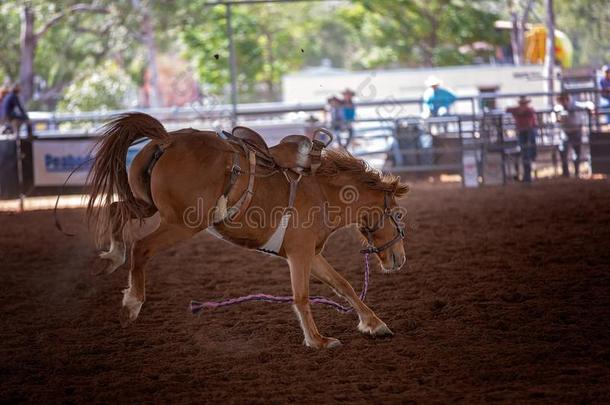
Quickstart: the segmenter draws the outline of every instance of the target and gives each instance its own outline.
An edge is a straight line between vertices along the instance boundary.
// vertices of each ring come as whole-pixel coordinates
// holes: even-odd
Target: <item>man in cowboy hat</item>
[[[531,182],[531,163],[535,160],[537,153],[536,146],[537,124],[537,118],[535,110],[529,105],[531,100],[525,96],[521,96],[518,102],[518,106],[509,108],[506,111],[512,115],[515,121],[515,125],[518,136],[518,140],[520,148],[524,171],[523,177],[523,181],[528,183]]]
[[[437,117],[447,115],[451,106],[456,101],[456,97],[452,92],[440,86],[443,84],[437,76],[429,76],[425,82],[427,88],[424,92],[422,98],[422,118],[426,119],[430,117]],[[434,143],[433,133],[447,132],[447,123],[438,123],[429,127],[429,130],[419,136],[418,141],[420,163],[424,165],[433,163],[434,157],[432,150]]]
[[[343,113],[341,104],[341,100],[337,97],[333,95],[327,99],[327,105],[325,111],[327,115],[326,121],[330,123],[331,128],[335,131],[340,131],[342,126],[343,120]]]
[[[562,164],[562,175],[569,178],[569,173],[568,158],[571,149],[576,156],[574,163],[575,178],[579,178],[579,171],[581,151],[582,131],[583,122],[582,109],[589,109],[593,110],[595,106],[591,101],[585,102],[572,101],[569,93],[563,92],[557,98],[558,103],[554,108],[555,118],[560,125],[562,130],[562,141],[559,147]]]
[[[438,77],[434,76],[429,76],[425,83],[427,88],[422,96],[423,100],[423,108],[422,117],[427,118],[431,116],[442,116],[447,114],[451,105],[455,102],[456,96],[451,92],[445,88],[441,87],[442,83]]]

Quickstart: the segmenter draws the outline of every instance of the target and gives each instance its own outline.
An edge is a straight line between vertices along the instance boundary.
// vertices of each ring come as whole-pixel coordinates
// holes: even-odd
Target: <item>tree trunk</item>
[[[34,90],[34,59],[37,39],[34,32],[34,14],[30,6],[26,3],[23,7],[21,18],[20,54],[20,64],[19,81],[21,88],[21,95],[22,101],[26,104],[30,101],[33,96]]]
[[[275,59],[273,51],[273,37],[271,33],[265,30],[264,34],[266,38],[267,58],[267,62],[269,65],[269,73],[266,81],[268,96],[269,101],[275,101],[274,71],[274,67]]]
[[[518,12],[515,8],[514,2],[510,0],[508,2],[509,9],[512,28],[510,37],[511,41],[511,47],[513,58],[513,63],[516,65],[521,65],[522,61],[522,50],[520,46],[521,43],[520,38],[519,20]]]
[[[150,72],[150,78],[149,78],[151,90],[149,100],[150,107],[155,108],[160,107],[162,103],[159,83],[157,62],[156,58],[157,54],[157,49],[154,32],[154,29],[149,7],[149,4],[146,0],[143,4],[140,0],[132,0],[132,3],[139,13],[140,13],[142,20],[141,26],[144,38],[144,42],[146,46],[148,54],[148,68]]]

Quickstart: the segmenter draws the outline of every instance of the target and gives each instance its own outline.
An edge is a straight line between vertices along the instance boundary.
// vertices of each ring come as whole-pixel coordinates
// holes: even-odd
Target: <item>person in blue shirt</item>
[[[18,135],[19,129],[25,123],[27,130],[28,138],[32,138],[32,126],[28,115],[21,103],[19,98],[20,86],[16,83],[10,93],[9,93],[3,98],[0,110],[0,118],[10,123],[14,128]]]
[[[449,109],[456,99],[455,95],[447,89],[441,87],[441,80],[434,76],[429,76],[425,83],[427,87],[422,97],[423,101],[421,115],[423,119],[427,119],[431,117],[439,117],[449,114]],[[420,151],[419,157],[420,163],[425,165],[434,163],[434,154],[432,151],[434,144],[432,133],[447,132],[447,123],[438,123],[428,127],[428,131],[421,134],[418,139],[418,147]]]
[[[353,99],[355,93],[349,89],[345,89],[342,94],[344,98],[341,100],[342,110],[342,117],[344,122],[345,128],[348,133],[348,137],[344,145],[347,146],[351,143],[354,133],[353,128],[353,123],[355,120],[356,111],[355,106]]]
[[[8,127],[4,128],[3,124],[5,124],[3,109],[2,110],[3,101],[6,96],[9,92],[8,88],[5,87],[5,86],[1,86],[3,87],[0,87],[0,131],[1,129],[3,134],[7,132],[8,128]]]
[[[428,87],[423,94],[423,108],[422,117],[424,118],[442,116],[448,114],[450,106],[456,101],[456,97],[453,93],[446,89],[441,87],[441,80],[434,76],[430,76],[426,81],[426,86]]]

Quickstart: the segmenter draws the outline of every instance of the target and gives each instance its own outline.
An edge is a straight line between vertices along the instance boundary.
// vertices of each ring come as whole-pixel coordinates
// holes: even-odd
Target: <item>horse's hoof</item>
[[[390,329],[385,323],[381,322],[377,326],[373,326],[366,324],[361,321],[358,326],[358,330],[362,333],[377,337],[388,336],[392,336],[393,332]]]
[[[96,269],[91,273],[94,275],[106,275],[111,274],[124,264],[126,263],[124,244],[122,249],[117,247],[112,248],[108,251],[101,251],[99,254],[99,258],[103,260],[100,264],[96,265]]]
[[[95,276],[112,274],[115,271],[120,267],[121,267],[122,263],[117,263],[113,261],[108,262],[108,259],[104,259],[103,261],[96,264],[94,269],[92,270],[91,274]]]
[[[388,326],[384,323],[375,328],[371,334],[374,336],[393,336],[394,334]]]
[[[122,307],[120,311],[119,318],[122,328],[127,328],[135,319],[131,314],[130,310],[126,307]]]
[[[333,338],[325,338],[326,341],[324,345],[324,348],[329,348],[327,349],[338,347],[342,345],[341,341],[337,339]]]
[[[138,301],[135,297],[130,294],[129,289],[124,290],[124,294],[122,306],[120,313],[120,321],[123,328],[127,327],[131,323],[136,320],[143,304],[143,301]]]
[[[334,348],[340,346],[341,346],[341,342],[337,339],[328,337],[323,337],[318,341],[311,341],[309,342],[305,340],[304,343],[307,347],[318,349],[327,348]]]

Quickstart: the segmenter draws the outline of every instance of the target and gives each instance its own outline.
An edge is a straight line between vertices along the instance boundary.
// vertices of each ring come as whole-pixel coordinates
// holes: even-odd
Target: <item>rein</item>
[[[275,303],[293,303],[293,296],[279,296],[260,293],[219,301],[206,301],[208,302],[191,301],[189,308],[192,314],[196,314],[205,309],[214,309],[222,307],[236,305],[248,302],[257,301],[261,301]],[[342,313],[348,313],[353,311],[353,307],[342,305],[339,303],[323,296],[311,296],[310,302],[316,304],[320,304],[329,306]],[[361,301],[365,300],[369,285],[370,270],[368,253],[364,253],[365,270],[363,288],[359,295]]]

